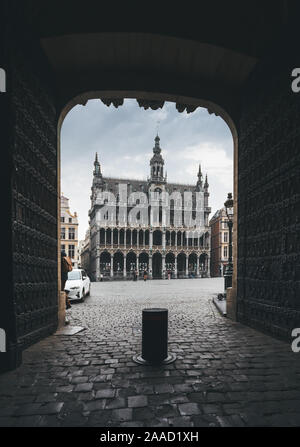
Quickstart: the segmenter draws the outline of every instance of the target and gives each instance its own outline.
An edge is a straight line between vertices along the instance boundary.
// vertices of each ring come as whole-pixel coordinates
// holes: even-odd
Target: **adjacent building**
[[[79,255],[80,265],[87,273],[89,277],[90,275],[90,231],[88,228],[85,235],[85,239],[81,241],[79,248]]]
[[[74,268],[78,268],[78,217],[75,211],[73,215],[70,211],[69,204],[69,199],[63,195],[61,195],[61,219],[60,217],[61,225],[61,249],[64,250],[71,260]]]
[[[211,263],[210,271],[212,277],[217,277],[224,276],[226,266],[228,262],[229,254],[229,238],[228,219],[225,208],[222,208],[214,214],[209,223],[211,231],[211,255],[210,259]]]
[[[83,240],[79,240],[78,243],[78,250],[77,248],[78,256],[78,267],[80,268],[82,267],[81,254],[83,250],[84,244],[85,241]]]
[[[150,176],[146,180],[111,178],[103,176],[97,154],[95,159],[94,166],[91,200],[91,207],[89,213],[90,224],[89,243],[89,250],[90,268],[85,268],[89,271],[92,280],[98,281],[101,276],[111,279],[120,279],[131,278],[135,270],[141,277],[146,270],[149,278],[165,278],[169,275],[174,278],[210,276],[210,229],[208,219],[211,209],[208,205],[209,198],[207,175],[204,182],[200,164],[197,179],[194,184],[168,183],[164,170],[164,160],[161,153],[160,139],[157,134],[150,164]],[[196,226],[185,223],[185,211],[188,207],[195,217],[198,196],[203,197],[203,231],[195,231]],[[170,208],[169,219],[165,219],[161,198],[165,192],[176,199],[170,201]],[[108,200],[102,201],[98,199],[106,193],[107,198],[110,194],[117,199],[112,207]],[[131,219],[139,203],[139,214],[150,218],[145,220],[141,219]],[[188,200],[180,200],[188,192],[192,192],[192,197]],[[99,213],[103,213],[104,206],[107,220],[99,219]],[[141,193],[145,200],[145,206],[140,199]],[[133,197],[134,204],[127,197]],[[126,198],[121,197],[125,190]],[[150,198],[157,197],[153,202]]]

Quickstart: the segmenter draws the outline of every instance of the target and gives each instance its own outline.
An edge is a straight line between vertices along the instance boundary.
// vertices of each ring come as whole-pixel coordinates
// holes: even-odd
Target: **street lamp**
[[[232,261],[232,237],[233,219],[233,215],[234,211],[233,204],[232,193],[228,193],[228,195],[227,199],[224,204],[228,220],[229,236],[229,256],[224,275],[225,281],[225,292],[228,287],[232,287],[233,264]]]

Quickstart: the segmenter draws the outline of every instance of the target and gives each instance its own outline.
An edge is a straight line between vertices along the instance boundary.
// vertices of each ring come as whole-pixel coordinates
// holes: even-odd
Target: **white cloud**
[[[211,175],[218,177],[219,181],[224,184],[224,186],[228,184],[228,179],[231,178],[233,166],[232,158],[230,158],[222,145],[209,142],[202,142],[197,145],[188,146],[178,153],[172,156],[179,161],[187,160],[191,160],[194,162],[186,164],[185,172],[192,176],[196,176],[198,171],[198,165],[201,163],[202,172],[208,173],[209,177]]]
[[[162,121],[166,120],[169,114],[167,109],[168,109],[166,105],[161,109],[160,109],[153,111],[151,110],[149,114],[151,118],[153,118],[154,121],[156,125],[157,121]]]

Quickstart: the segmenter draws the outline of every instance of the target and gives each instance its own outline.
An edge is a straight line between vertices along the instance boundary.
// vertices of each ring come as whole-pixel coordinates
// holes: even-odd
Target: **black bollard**
[[[176,359],[176,355],[172,354],[168,355],[168,310],[163,308],[150,308],[142,310],[142,355],[133,357],[134,361],[141,364],[146,364],[157,365],[170,363]]]

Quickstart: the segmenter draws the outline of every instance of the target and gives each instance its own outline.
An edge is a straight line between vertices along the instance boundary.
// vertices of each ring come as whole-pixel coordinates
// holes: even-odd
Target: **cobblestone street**
[[[300,426],[300,354],[293,353],[289,344],[277,340],[220,316],[212,302],[213,295],[223,291],[223,278],[212,279],[168,280],[92,283],[90,296],[82,303],[74,303],[69,313],[71,325],[84,326],[85,330],[73,336],[51,336],[23,352],[23,365],[15,371],[0,375],[0,426],[165,426]],[[169,351],[177,354],[176,362],[162,367],[141,366],[132,362],[132,356],[141,352],[141,314],[144,307],[166,307],[169,311]]]

